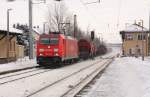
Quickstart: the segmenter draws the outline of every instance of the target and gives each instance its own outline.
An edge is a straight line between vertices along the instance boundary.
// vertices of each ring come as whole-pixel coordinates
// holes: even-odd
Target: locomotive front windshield
[[[40,41],[41,44],[45,44],[49,45],[50,44],[57,45],[59,42],[58,38],[41,38]]]

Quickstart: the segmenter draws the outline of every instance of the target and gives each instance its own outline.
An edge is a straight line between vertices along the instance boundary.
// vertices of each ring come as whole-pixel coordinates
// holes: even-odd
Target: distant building
[[[39,33],[41,32],[36,29],[33,29],[32,33],[33,35],[34,40],[37,41],[39,38],[40,34]]]
[[[22,32],[23,30],[23,33],[21,37],[23,41],[22,41],[24,45],[24,48],[25,52],[24,50],[25,56],[29,56],[29,30],[27,26],[25,26],[25,27],[20,29]],[[39,38],[40,34],[39,35],[40,31],[38,30],[33,28],[32,31],[32,37],[34,49],[34,53],[33,51],[35,57],[35,51],[36,53],[35,48],[36,50],[35,46],[36,48],[36,43]]]
[[[126,29],[122,31],[120,31],[120,33],[122,37],[122,54],[126,56],[141,56],[143,54],[142,50],[145,50],[144,51],[144,56],[148,56],[148,31],[149,33],[148,29],[145,28],[137,24],[133,24],[127,27],[126,28]],[[143,36],[143,40],[144,40],[142,44],[142,34]],[[143,47],[143,49],[141,48]],[[142,45],[143,43],[143,46]]]
[[[24,57],[24,46],[18,44],[17,40],[17,36],[23,34],[19,32],[18,33],[15,29],[15,32],[11,31],[10,33],[9,31],[9,39],[8,41],[7,35],[7,31],[5,30],[0,30],[0,63],[4,63],[10,61],[15,61],[17,58]]]

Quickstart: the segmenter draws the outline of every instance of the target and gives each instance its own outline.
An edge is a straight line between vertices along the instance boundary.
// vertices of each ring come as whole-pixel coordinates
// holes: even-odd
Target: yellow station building
[[[145,28],[137,24],[132,24],[132,25],[125,27],[127,28],[122,31],[120,31],[120,33],[122,37],[122,54],[125,56],[141,56],[144,52],[144,56],[148,56],[148,33],[149,33],[148,29]]]

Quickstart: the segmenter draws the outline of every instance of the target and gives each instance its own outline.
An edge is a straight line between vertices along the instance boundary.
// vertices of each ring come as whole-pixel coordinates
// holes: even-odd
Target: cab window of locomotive
[[[58,38],[50,38],[50,44],[54,44],[54,45],[59,43],[59,42]]]
[[[40,43],[43,44],[50,44],[50,39],[48,38],[41,38]]]

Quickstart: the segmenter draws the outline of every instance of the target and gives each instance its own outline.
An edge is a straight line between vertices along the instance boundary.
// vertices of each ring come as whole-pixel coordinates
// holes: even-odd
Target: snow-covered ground
[[[142,62],[141,58],[129,57],[124,57],[120,58],[116,58],[114,62],[108,67],[100,79],[98,79],[97,83],[94,85],[92,89],[85,97],[150,97],[150,57],[147,57],[144,62],[143,60]]]
[[[43,73],[30,77],[19,80],[5,84],[0,84],[0,97],[25,97],[31,93],[36,91],[44,87],[61,79],[67,76],[68,76],[73,73],[78,71],[82,69],[80,68],[85,68],[87,66],[91,65],[91,64],[99,62],[102,59],[97,58],[94,60],[89,60],[78,63],[72,65],[66,66],[61,68],[53,69],[51,71]],[[57,90],[55,92],[56,94],[59,93]],[[62,91],[65,91],[63,90],[67,88],[62,88]],[[49,97],[57,97],[55,96],[48,96]],[[51,89],[47,91],[51,91],[54,89],[54,88],[51,90]],[[44,96],[44,97],[48,97],[46,96]],[[8,92],[9,90],[9,94]],[[41,97],[43,97],[42,95]]]
[[[13,70],[25,68],[30,67],[37,66],[35,59],[31,60],[30,61],[28,57],[26,57],[24,58],[19,59],[15,62],[12,62],[4,64],[0,64],[0,73],[3,72]]]
[[[109,66],[101,77],[101,78],[97,80],[97,82],[93,87],[90,92],[86,93],[88,94],[83,97],[150,97],[150,57],[146,57],[144,61],[143,62],[141,57],[137,58],[133,57],[118,57],[120,58],[115,58],[114,62],[111,64]],[[2,92],[0,94],[2,94],[4,93],[5,95],[4,97],[6,97],[7,92],[6,94],[5,93],[7,89],[8,90],[11,91],[10,94],[15,97],[18,95],[24,95],[24,96],[28,94],[28,92],[34,91],[37,87],[39,87],[44,84],[44,85],[51,81],[61,77],[66,74],[68,74],[74,70],[75,68],[79,67],[81,67],[76,65],[73,65],[62,68],[56,69],[54,69],[49,75],[48,73],[42,74],[33,78],[23,80],[12,83],[6,85],[2,85],[0,89],[4,92]],[[24,63],[31,65],[35,64],[35,60],[28,61],[30,60],[27,59],[25,60],[19,60],[18,62],[10,63],[10,65],[8,64],[4,64],[0,66],[0,70],[3,70],[2,67],[8,68],[16,68],[18,63],[18,67],[23,66],[28,66]],[[112,47],[112,52],[101,57],[103,57],[109,56],[120,53],[120,47],[114,47],[116,46]],[[91,62],[91,60],[86,61],[88,62],[83,62],[84,65],[80,65],[83,66],[86,64]],[[16,95],[14,91],[18,91]],[[64,71],[65,69],[66,68],[68,72]],[[59,76],[57,75],[58,73],[62,75]],[[33,84],[31,86],[31,82],[35,84]],[[25,94],[21,94],[21,93],[25,93]],[[14,89],[15,87],[16,89],[16,90]],[[23,89],[23,92],[20,92],[22,91]],[[28,90],[25,92],[24,91]]]
[[[146,57],[144,61],[142,61],[141,57],[137,58],[133,57],[118,57],[120,58],[116,58],[114,62],[108,67],[102,76],[93,87],[90,92],[86,95],[83,97],[150,97],[150,57]],[[11,84],[1,86],[1,91],[4,91],[0,93],[0,94],[5,93],[7,89],[8,90],[12,91],[12,92],[9,93],[14,95],[14,97],[16,96],[23,92],[16,92],[19,94],[15,94],[13,93],[16,93],[11,89],[17,88],[17,91],[21,91],[22,89],[26,91],[27,90],[35,90],[32,88],[39,87],[43,84],[46,84],[47,81],[50,80],[50,75],[53,75],[53,80],[59,78],[59,77],[55,75],[59,73],[55,73],[57,72],[61,72],[60,74],[64,75],[64,73],[69,73],[75,69],[73,68],[70,69],[72,70],[67,70],[70,72],[65,72],[63,73],[60,71],[64,71],[64,68],[69,68],[71,66],[68,66],[63,68],[53,70],[50,74],[46,73],[36,77],[20,81],[10,85]],[[13,62],[8,64],[4,64],[0,65],[0,72],[6,70],[19,68],[36,65],[35,60],[29,60],[26,58],[24,59],[18,60],[17,62]],[[120,53],[120,47],[114,46],[112,48],[112,52],[101,57],[105,57]],[[85,66],[85,63],[89,63],[91,60],[86,61],[88,62],[83,62]],[[32,81],[35,84],[30,85]],[[71,65],[72,68],[73,67],[77,65],[75,65]],[[54,74],[52,74],[53,71]]]

